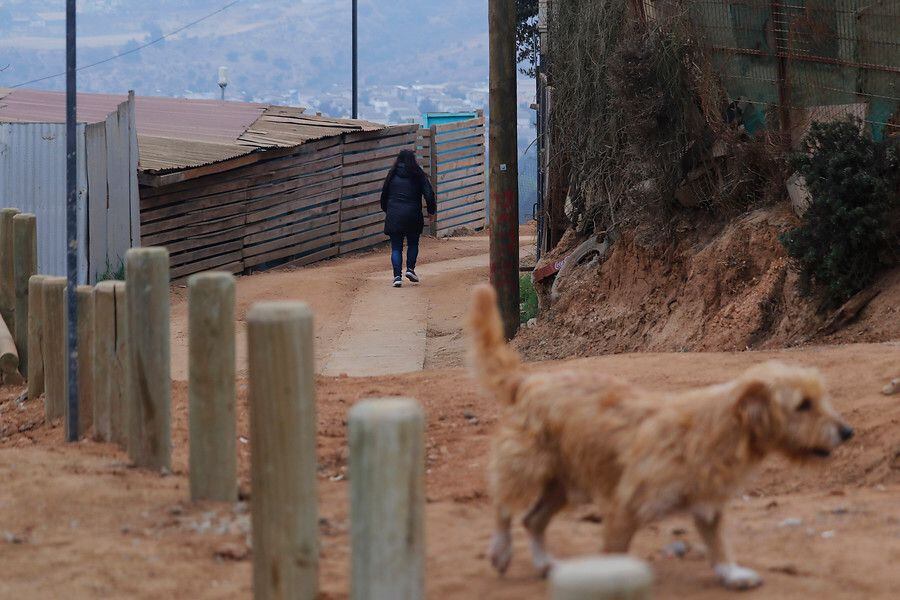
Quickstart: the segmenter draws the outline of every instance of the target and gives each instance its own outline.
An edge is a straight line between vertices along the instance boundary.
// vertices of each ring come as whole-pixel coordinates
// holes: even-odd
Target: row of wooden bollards
[[[318,591],[318,516],[313,314],[305,304],[294,301],[256,304],[247,314],[252,497],[253,586],[255,598],[316,598]],[[92,428],[96,439],[122,444],[137,467],[171,469],[169,314],[169,258],[165,248],[130,249],[126,256],[126,282],[110,281],[78,288],[79,384],[80,436]],[[395,398],[366,400],[355,405],[349,415],[351,527],[351,597],[355,599],[415,599],[424,597],[424,415],[416,400]],[[194,275],[188,281],[189,323],[189,473],[191,496],[194,500],[236,501],[237,497],[235,390],[235,281],[230,273],[211,272]],[[28,285],[29,396],[44,392],[48,419],[64,416],[66,401],[66,280],[34,275]],[[585,569],[561,570],[552,585],[554,598],[569,600],[592,598],[644,598],[641,594],[625,596],[602,594]]]

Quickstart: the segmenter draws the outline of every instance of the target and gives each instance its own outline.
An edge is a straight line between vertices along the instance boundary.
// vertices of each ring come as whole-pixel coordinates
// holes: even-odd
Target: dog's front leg
[[[730,549],[722,528],[722,508],[699,507],[694,509],[694,519],[696,528],[706,544],[712,566],[717,577],[724,586],[730,589],[748,589],[756,587],[762,584],[763,580],[756,572],[751,569],[739,566],[733,560]]]
[[[604,521],[604,552],[609,553],[627,553],[634,535],[638,527],[638,522],[634,515],[630,510],[619,507],[612,507]]]

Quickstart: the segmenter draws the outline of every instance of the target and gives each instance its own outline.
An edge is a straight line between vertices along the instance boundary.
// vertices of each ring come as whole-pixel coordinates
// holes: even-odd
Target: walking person
[[[402,150],[398,155],[384,182],[381,195],[381,207],[385,214],[385,222],[384,233],[390,237],[392,250],[391,257],[393,272],[393,287],[402,287],[403,248],[406,241],[407,251],[405,276],[410,281],[416,283],[420,280],[415,272],[419,246],[419,239],[424,227],[424,220],[422,208],[422,196],[426,200],[429,223],[433,223],[436,212],[436,202],[433,189],[427,176],[417,163],[414,152],[410,150]]]

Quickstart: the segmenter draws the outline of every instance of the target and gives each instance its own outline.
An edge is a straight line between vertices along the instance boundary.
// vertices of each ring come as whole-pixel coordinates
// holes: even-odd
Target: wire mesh
[[[730,97],[744,105],[744,121],[750,129],[779,127],[795,141],[801,138],[813,120],[831,120],[851,115],[863,119],[875,139],[900,135],[900,0],[680,0],[637,0],[638,13],[642,18],[652,19],[677,5],[684,11],[721,77]]]

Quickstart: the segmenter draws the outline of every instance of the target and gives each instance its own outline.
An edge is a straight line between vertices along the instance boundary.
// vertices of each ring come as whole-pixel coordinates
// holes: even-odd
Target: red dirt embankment
[[[559,285],[560,297],[540,317],[536,325],[521,332],[515,343],[530,359],[563,358],[621,352],[646,351],[694,351],[764,349],[815,343],[875,342],[900,339],[900,267],[887,272],[874,284],[881,291],[861,313],[858,320],[828,336],[817,333],[828,315],[820,313],[814,299],[801,293],[798,277],[777,236],[797,223],[789,208],[783,205],[756,210],[726,224],[685,223],[675,234],[678,240],[674,245],[650,246],[638,243],[633,232],[617,240],[605,260],[598,266],[581,266]],[[565,256],[578,242],[572,234],[545,261]]]

